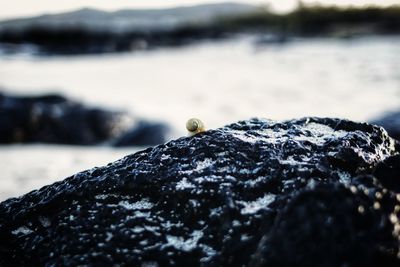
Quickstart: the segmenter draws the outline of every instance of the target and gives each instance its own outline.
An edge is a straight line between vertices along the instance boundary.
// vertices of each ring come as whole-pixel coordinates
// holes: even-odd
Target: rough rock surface
[[[253,119],[177,140],[133,154],[106,166],[86,171],[18,198],[10,199],[0,204],[0,266],[74,266],[78,265],[101,266],[194,266],[399,266],[400,262],[400,206],[399,147],[381,127],[335,119],[307,118],[283,122]]]
[[[400,140],[400,112],[394,112],[386,115],[380,118],[373,120],[372,123],[380,126],[384,127],[387,132],[388,132],[390,136],[398,140]]]

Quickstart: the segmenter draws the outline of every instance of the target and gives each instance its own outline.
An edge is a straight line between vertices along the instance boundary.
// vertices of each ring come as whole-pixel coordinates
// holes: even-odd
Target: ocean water
[[[235,121],[252,117],[263,117],[273,119],[287,119],[308,116],[320,116],[339,117],[362,121],[366,121],[388,111],[400,109],[400,37],[366,37],[350,39],[332,39],[328,38],[298,39],[283,45],[257,45],[257,38],[249,36],[215,42],[206,42],[178,48],[167,48],[132,53],[78,56],[57,56],[37,57],[27,53],[16,55],[0,55],[0,86],[10,93],[35,94],[50,92],[59,92],[91,105],[126,110],[140,117],[167,122],[174,128],[173,138],[185,135],[185,122],[189,117],[201,118],[208,128],[216,128]],[[84,169],[104,164],[138,149],[115,149],[100,147],[74,147],[39,145],[0,146],[0,166],[2,173],[0,184],[0,200],[25,193]]]

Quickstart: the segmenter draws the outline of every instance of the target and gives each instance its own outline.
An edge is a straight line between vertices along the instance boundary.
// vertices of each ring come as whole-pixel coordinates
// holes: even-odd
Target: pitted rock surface
[[[85,171],[17,198],[10,199],[0,204],[0,266],[74,266],[78,265],[105,266],[400,266],[400,215],[399,145],[381,128],[371,125],[336,119],[306,118],[282,122],[256,119],[235,123],[222,128],[183,138],[133,154],[106,166]]]

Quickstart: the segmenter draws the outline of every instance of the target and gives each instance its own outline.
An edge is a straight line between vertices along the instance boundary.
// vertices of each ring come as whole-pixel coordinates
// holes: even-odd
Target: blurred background
[[[157,0],[135,1],[72,0],[10,1],[0,0],[5,8],[0,11],[0,201],[25,193],[88,168],[100,166],[141,149],[186,135],[185,122],[192,117],[198,117],[210,128],[216,128],[240,120],[257,117],[279,120],[308,116],[335,117],[377,123],[386,127],[395,138],[400,128],[400,2],[388,0],[271,1],[243,0],[239,2],[225,2],[198,0]]]

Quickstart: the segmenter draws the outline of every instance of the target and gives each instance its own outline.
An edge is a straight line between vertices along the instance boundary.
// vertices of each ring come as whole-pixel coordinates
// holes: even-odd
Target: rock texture
[[[153,123],[142,120],[138,121],[128,114],[123,112],[111,111],[98,108],[87,107],[81,103],[68,99],[60,95],[20,96],[5,95],[0,93],[0,143],[52,143],[82,145],[93,145],[101,143],[109,143],[114,142],[117,146],[148,145],[155,145],[165,142],[168,134],[168,129],[166,125],[161,123]]]
[[[256,119],[238,122],[222,128],[183,138],[133,154],[106,166],[86,171],[18,198],[10,199],[0,204],[0,266],[74,266],[78,265],[103,266],[399,266],[400,262],[400,207],[399,146],[381,127],[335,119],[306,118],[282,122]]]
[[[396,138],[394,139],[400,140],[400,112],[394,112],[384,115],[383,117],[373,120],[372,123],[381,126],[385,128],[391,137]]]

